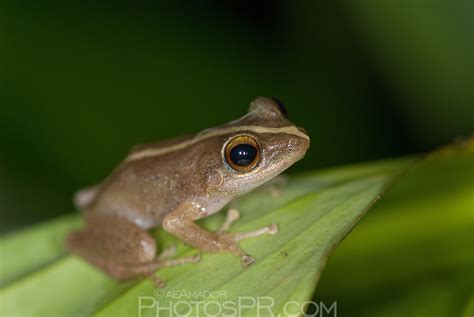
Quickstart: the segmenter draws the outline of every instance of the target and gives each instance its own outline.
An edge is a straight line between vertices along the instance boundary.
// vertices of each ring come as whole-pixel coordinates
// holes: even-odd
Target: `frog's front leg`
[[[200,210],[189,203],[181,205],[165,217],[162,223],[163,228],[168,232],[175,235],[181,239],[186,243],[206,252],[229,252],[239,257],[244,266],[248,266],[254,262],[254,258],[243,251],[238,244],[239,241],[250,238],[257,237],[264,234],[275,234],[278,230],[277,225],[273,224],[253,231],[236,233],[228,233],[227,231],[231,223],[239,217],[233,210],[233,214],[229,214],[225,223],[217,233],[207,231],[196,225],[194,221],[202,217]]]

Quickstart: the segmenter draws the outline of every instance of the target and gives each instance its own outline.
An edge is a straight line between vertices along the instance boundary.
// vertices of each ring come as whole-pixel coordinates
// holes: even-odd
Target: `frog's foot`
[[[253,238],[266,234],[275,235],[278,231],[278,226],[275,224],[271,224],[271,225],[263,227],[253,231],[234,233],[223,233],[219,234],[218,238],[218,242],[226,246],[225,248],[232,253],[240,257],[242,265],[246,267],[254,263],[255,259],[250,255],[246,253],[238,246],[238,242],[246,239]]]
[[[172,257],[173,256],[176,254],[176,246],[174,245],[172,245],[166,248],[156,257],[156,261],[157,261]]]
[[[244,232],[236,233],[233,234],[234,240],[237,242],[243,240],[260,236],[264,234],[268,234],[273,235],[277,233],[278,232],[278,228],[277,224],[271,224],[271,225],[263,227],[253,231]]]
[[[218,232],[209,232],[198,226],[193,220],[200,219],[201,214],[192,204],[186,203],[178,207],[178,208],[166,215],[162,222],[162,226],[164,230],[182,239],[185,243],[193,246],[205,252],[228,252],[240,257],[243,265],[247,266],[253,263],[254,259],[240,248],[239,242],[245,239],[257,237],[264,234],[276,234],[278,230],[277,224],[273,224],[253,231],[236,233],[231,233],[227,232],[231,224],[239,218],[239,213],[234,209],[229,210],[226,221],[223,224]]]
[[[154,264],[156,268],[161,268],[170,267],[191,263],[196,263],[200,261],[200,255],[198,254],[197,254],[189,256],[175,259],[169,259],[158,261],[150,264],[153,266]]]
[[[156,288],[164,288],[166,285],[164,281],[159,278],[161,277],[156,276],[156,275],[152,273],[146,276],[153,284]]]

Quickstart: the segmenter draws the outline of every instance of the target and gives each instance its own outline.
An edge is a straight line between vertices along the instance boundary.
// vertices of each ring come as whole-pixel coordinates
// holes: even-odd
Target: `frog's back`
[[[153,144],[135,146],[124,161],[105,179],[103,183],[82,191],[84,204],[77,206],[87,212],[112,213],[128,218],[142,227],[147,229],[159,225],[164,216],[176,207],[182,201],[187,198],[183,196],[191,194],[192,188],[187,189],[189,182],[189,176],[195,176],[186,154],[181,150],[167,151],[193,137],[187,136]],[[157,153],[159,154],[148,157],[141,157],[148,153]],[[81,194],[76,196],[76,202],[81,199]]]

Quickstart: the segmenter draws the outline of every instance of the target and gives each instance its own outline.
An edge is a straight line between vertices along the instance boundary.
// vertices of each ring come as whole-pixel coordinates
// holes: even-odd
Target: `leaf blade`
[[[242,213],[242,218],[233,229],[238,231],[252,229],[275,222],[280,225],[280,232],[276,235],[246,241],[242,243],[243,248],[256,257],[258,263],[244,270],[237,259],[229,254],[205,254],[202,261],[198,264],[160,270],[158,275],[167,282],[167,289],[195,291],[204,290],[226,291],[227,300],[236,301],[241,294],[273,296],[276,308],[281,310],[286,299],[302,301],[310,297],[328,255],[356,223],[399,173],[410,165],[413,160],[400,160],[369,165],[331,170],[291,178],[278,197],[274,198],[265,191],[253,193],[243,198],[238,206]],[[34,315],[55,315],[84,316],[95,312],[97,316],[124,315],[137,315],[137,306],[140,296],[154,296],[154,289],[149,281],[121,284],[114,281],[76,257],[67,257],[15,281],[0,291],[3,312]],[[18,305],[18,298],[36,298],[42,286],[47,284],[48,292],[42,295],[40,300],[34,300],[25,305]],[[157,234],[161,245],[175,243],[176,239],[158,230]],[[207,220],[202,225],[215,228],[221,215]],[[180,254],[193,252],[191,248],[179,246]],[[172,303],[173,298],[161,298],[160,304]],[[153,313],[153,308],[142,311],[142,317]],[[306,282],[306,288],[299,285],[309,277],[312,283]],[[73,217],[70,226],[76,226],[79,220]],[[23,237],[26,248],[32,243]],[[244,314],[252,314],[253,310],[246,310]],[[50,236],[46,234],[43,242],[48,240]],[[210,299],[200,298],[204,303]]]

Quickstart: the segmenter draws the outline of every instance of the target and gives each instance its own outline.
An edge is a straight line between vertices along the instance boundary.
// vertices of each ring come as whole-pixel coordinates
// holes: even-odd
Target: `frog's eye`
[[[244,172],[249,171],[256,167],[256,166],[260,160],[260,148],[257,142],[252,138],[248,136],[238,136],[233,139],[226,145],[225,150],[225,158],[228,165],[233,169],[240,172]]]

